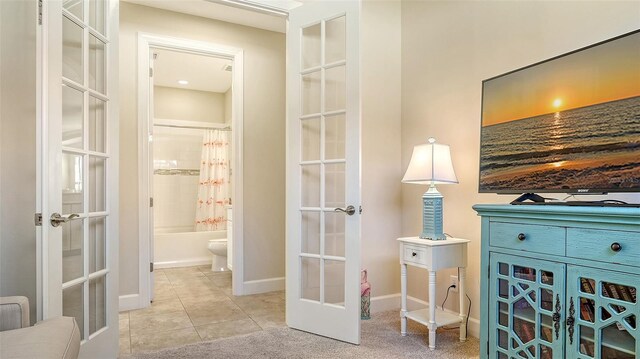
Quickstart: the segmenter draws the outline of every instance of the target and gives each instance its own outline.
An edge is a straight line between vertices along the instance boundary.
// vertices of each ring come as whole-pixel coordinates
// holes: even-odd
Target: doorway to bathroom
[[[141,146],[140,217],[140,234],[141,238],[140,261],[141,283],[149,283],[141,288],[141,300],[147,303],[163,293],[154,289],[155,273],[163,275],[165,269],[197,269],[205,275],[223,274],[218,276],[228,285],[229,294],[242,294],[242,151],[242,50],[210,44],[144,34],[138,34],[139,69],[149,68],[149,72],[139,70],[139,97]],[[149,268],[142,268],[148,262]]]

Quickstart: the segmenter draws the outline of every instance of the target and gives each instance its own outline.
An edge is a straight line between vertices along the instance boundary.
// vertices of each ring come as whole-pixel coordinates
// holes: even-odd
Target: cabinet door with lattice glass
[[[568,266],[567,281],[567,357],[575,359],[636,359],[640,350],[640,335],[637,325],[638,316],[640,316],[640,307],[637,302],[637,290],[640,285],[640,276],[633,275],[599,269],[576,266]]]
[[[491,254],[490,293],[489,324],[490,322],[489,344],[490,358],[504,359],[523,358],[531,359],[538,358],[547,359],[564,358],[563,347],[564,333],[561,327],[563,320],[565,265],[555,262],[498,254]]]

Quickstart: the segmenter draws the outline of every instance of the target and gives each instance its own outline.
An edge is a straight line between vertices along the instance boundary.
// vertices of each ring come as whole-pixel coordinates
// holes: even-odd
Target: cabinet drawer
[[[499,222],[490,222],[490,245],[493,246],[529,252],[533,252],[564,256],[566,239],[564,227],[524,224],[507,223]]]
[[[427,265],[427,249],[423,247],[414,246],[406,244],[403,247],[403,257],[404,261],[418,264]]]
[[[640,267],[640,232],[632,232],[576,228],[567,228],[567,255],[570,257]],[[613,244],[616,243],[620,246],[618,251],[614,251],[617,247]]]

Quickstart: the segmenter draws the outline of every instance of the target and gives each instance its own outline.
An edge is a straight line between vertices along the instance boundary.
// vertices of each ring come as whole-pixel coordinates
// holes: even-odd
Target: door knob
[[[50,222],[53,227],[57,227],[61,225],[59,224],[66,223],[72,220],[81,217],[77,214],[72,214],[65,216],[63,216],[56,212],[52,214],[50,218]]]
[[[345,208],[347,209],[339,208],[335,208],[334,211],[337,212],[341,212],[345,213],[350,216],[354,215],[356,211],[355,207],[351,205]]]

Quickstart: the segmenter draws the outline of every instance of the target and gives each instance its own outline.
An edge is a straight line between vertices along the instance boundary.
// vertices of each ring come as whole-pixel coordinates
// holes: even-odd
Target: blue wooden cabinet
[[[637,290],[640,286],[640,208],[488,205],[477,205],[473,207],[482,218],[481,269],[481,354],[482,358],[514,359],[527,358],[558,359],[634,359],[640,357],[640,305],[637,298]]]

